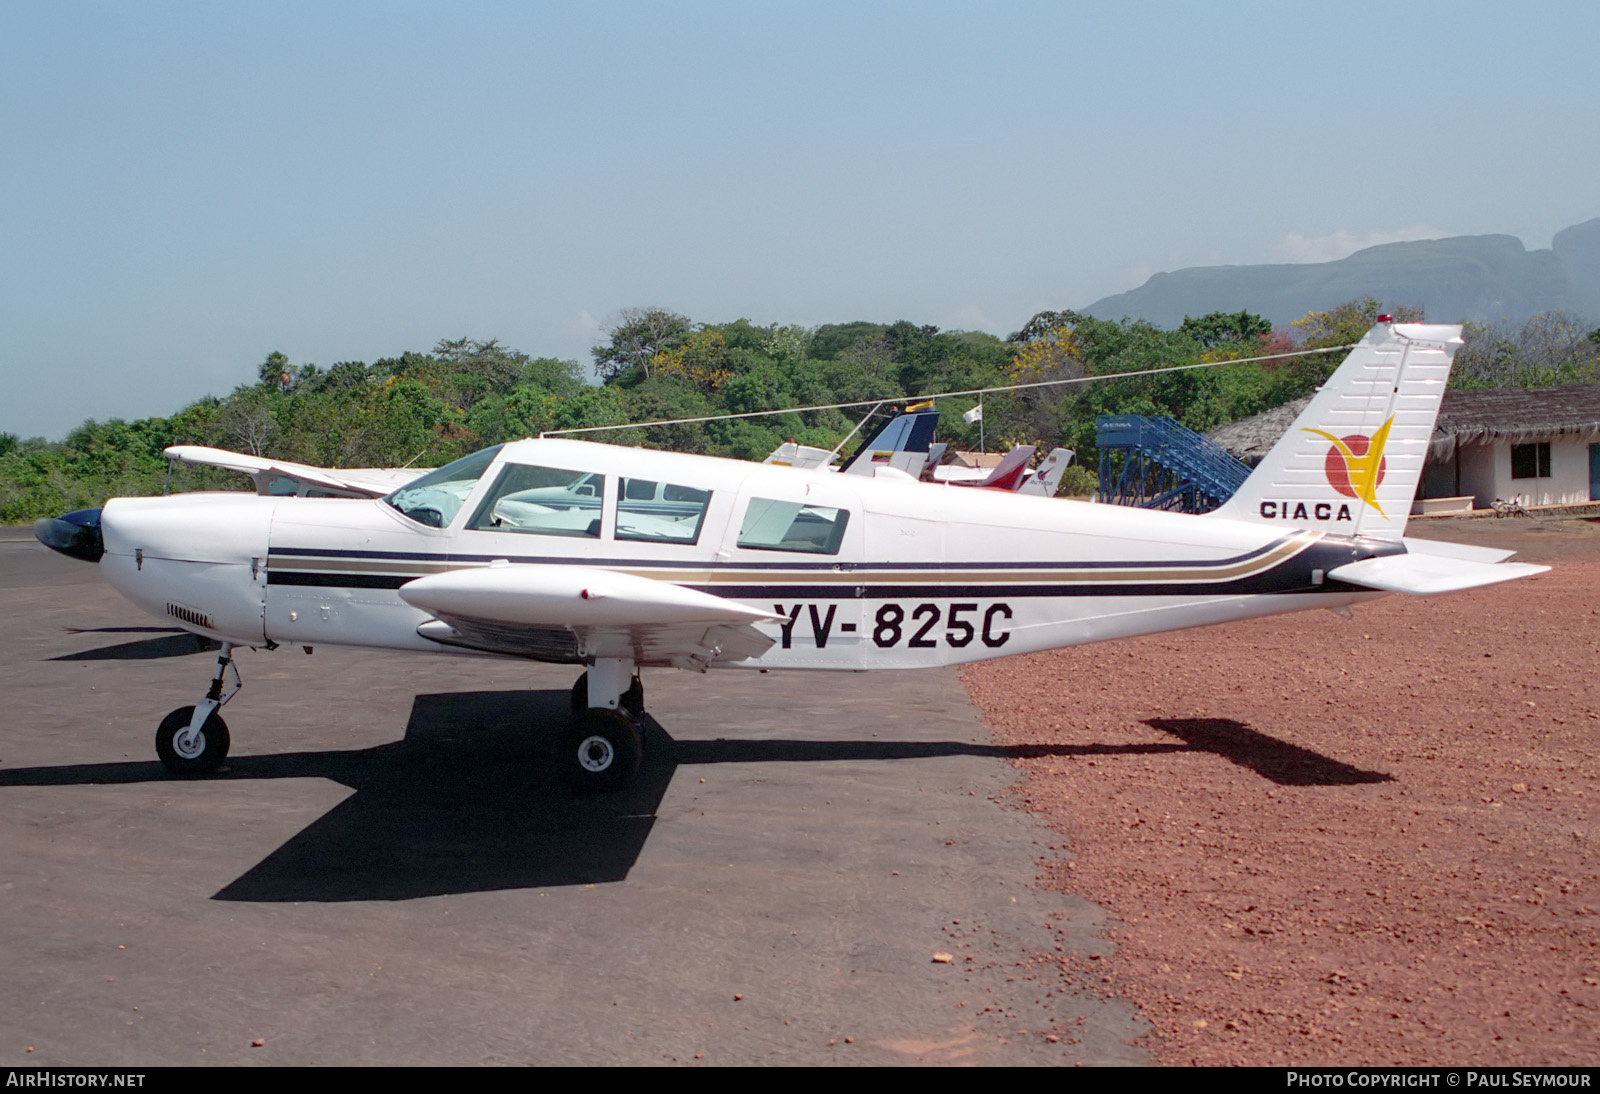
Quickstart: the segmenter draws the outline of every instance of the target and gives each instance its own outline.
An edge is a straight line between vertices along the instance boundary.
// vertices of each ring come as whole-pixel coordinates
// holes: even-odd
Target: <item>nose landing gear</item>
[[[175,775],[190,777],[213,773],[222,768],[231,743],[227,726],[217,711],[242,688],[242,681],[231,656],[233,643],[222,643],[216,670],[205,698],[195,705],[178,708],[164,718],[157,729],[155,741],[157,753],[163,764]],[[225,696],[222,691],[224,673],[231,670],[235,681]]]

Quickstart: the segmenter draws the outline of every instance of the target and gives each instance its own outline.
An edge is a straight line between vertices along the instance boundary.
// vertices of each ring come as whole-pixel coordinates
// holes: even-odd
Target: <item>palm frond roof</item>
[[[1459,445],[1504,443],[1517,444],[1558,440],[1581,442],[1600,441],[1600,384],[1573,384],[1534,388],[1446,391],[1429,450],[1432,458],[1445,460]],[[1283,436],[1311,401],[1311,395],[1218,428],[1207,433],[1207,437],[1240,459],[1255,463]]]

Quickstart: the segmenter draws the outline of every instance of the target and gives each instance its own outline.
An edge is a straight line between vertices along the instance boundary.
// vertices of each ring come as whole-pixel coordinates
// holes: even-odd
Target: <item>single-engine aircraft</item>
[[[1392,592],[1428,595],[1528,576],[1548,567],[1504,562],[1511,552],[1406,539],[1403,534],[1461,328],[1383,321],[1366,335],[1243,486],[1220,510],[1200,516],[918,482],[905,475],[845,475],[560,439],[508,442],[437,469],[377,500],[201,494],[112,499],[105,507],[38,522],[37,537],[59,551],[97,562],[115,587],[152,613],[222,644],[205,697],[166,716],[155,735],[158,756],[177,775],[207,774],[221,767],[231,739],[218,710],[241,686],[232,653],[238,646],[323,645],[490,654],[583,666],[560,753],[567,775],[582,789],[621,787],[641,762],[642,668],[898,669],[951,664],[1318,607],[1338,609]]]

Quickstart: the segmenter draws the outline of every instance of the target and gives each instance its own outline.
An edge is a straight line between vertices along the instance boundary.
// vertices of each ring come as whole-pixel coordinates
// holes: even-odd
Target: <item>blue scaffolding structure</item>
[[[1239,490],[1252,469],[1200,434],[1170,418],[1133,415],[1105,415],[1097,418],[1097,443],[1099,450],[1099,501],[1125,505],[1202,514],[1218,507]]]

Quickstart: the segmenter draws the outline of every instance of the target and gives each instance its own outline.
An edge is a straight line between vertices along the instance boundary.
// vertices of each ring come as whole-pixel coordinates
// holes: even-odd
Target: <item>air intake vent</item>
[[[179,620],[204,629],[214,630],[215,628],[209,616],[199,611],[168,602],[166,608],[169,615]]]

